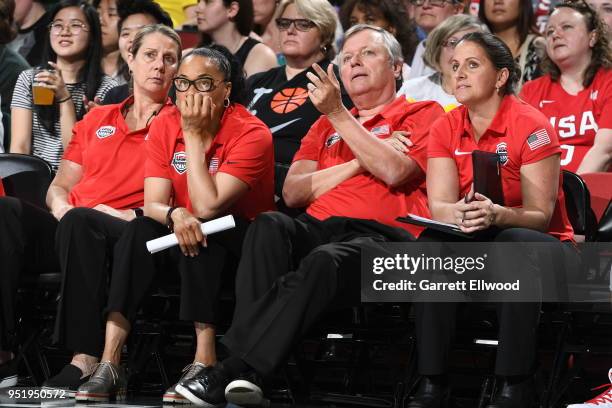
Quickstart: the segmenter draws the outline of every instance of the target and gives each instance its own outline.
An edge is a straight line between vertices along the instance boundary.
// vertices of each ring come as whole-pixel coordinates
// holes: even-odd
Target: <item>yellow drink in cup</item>
[[[36,105],[52,105],[54,100],[55,94],[53,90],[47,87],[44,82],[38,82],[34,79],[32,86],[33,103]],[[46,70],[42,68],[36,68],[34,72],[34,76],[39,73],[44,71],[55,72],[52,70]]]

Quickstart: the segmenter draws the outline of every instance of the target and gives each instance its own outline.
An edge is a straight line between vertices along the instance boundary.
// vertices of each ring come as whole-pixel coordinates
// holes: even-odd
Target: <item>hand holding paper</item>
[[[217,219],[205,222],[201,224],[201,230],[204,235],[209,235],[226,230],[230,229],[235,227],[235,221],[232,215],[228,215]],[[149,241],[146,243],[148,251],[152,254],[164,250],[173,246],[178,245],[178,240],[175,234],[174,233]]]

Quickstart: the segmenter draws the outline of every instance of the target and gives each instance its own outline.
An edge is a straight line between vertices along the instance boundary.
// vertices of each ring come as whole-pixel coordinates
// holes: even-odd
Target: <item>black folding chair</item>
[[[7,196],[15,197],[28,202],[41,208],[46,208],[45,201],[47,190],[53,178],[53,171],[49,163],[42,159],[34,156],[21,154],[8,153],[0,154],[0,176]]]

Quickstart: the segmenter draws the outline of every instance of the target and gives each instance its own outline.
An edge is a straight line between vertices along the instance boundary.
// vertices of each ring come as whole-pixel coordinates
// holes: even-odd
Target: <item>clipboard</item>
[[[459,236],[463,238],[472,239],[474,235],[463,232],[457,225],[446,223],[440,222],[424,217],[409,213],[406,217],[397,217],[396,220],[400,222],[410,224],[422,226],[428,228],[449,234]]]
[[[479,150],[474,150],[472,153],[473,175],[474,191],[488,197],[493,203],[504,206],[504,197],[501,179],[501,162],[498,154]]]

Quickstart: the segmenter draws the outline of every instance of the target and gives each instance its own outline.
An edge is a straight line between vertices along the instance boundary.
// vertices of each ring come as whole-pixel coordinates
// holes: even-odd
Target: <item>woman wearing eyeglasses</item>
[[[283,0],[278,7],[275,23],[280,31],[280,45],[287,64],[250,77],[247,83],[247,108],[271,129],[274,142],[275,160],[277,164],[276,185],[277,196],[281,196],[282,184],[295,153],[299,148],[301,140],[316,120],[321,116],[308,97],[307,85],[310,81],[307,77],[307,72],[314,72],[312,68],[313,63],[318,63],[325,71],[335,54],[333,46],[336,23],[335,10],[327,0]],[[343,94],[343,103],[352,106],[348,97]]]
[[[41,70],[30,69],[21,73],[15,86],[11,106],[11,132],[12,138],[10,152],[15,153],[31,154],[43,158],[51,164],[54,170],[58,168],[64,149],[70,141],[74,124],[84,116],[85,110],[83,99],[93,100],[97,97],[102,99],[108,90],[117,84],[110,77],[103,75],[100,66],[102,51],[100,24],[95,9],[82,0],[64,0],[53,7],[50,13],[52,23],[49,27],[49,37],[45,44],[44,60],[49,62],[49,69]],[[33,94],[33,84],[52,89],[54,96],[46,105],[36,104]]]
[[[253,28],[254,20],[253,5],[252,0],[200,0],[196,8],[198,28],[203,34],[201,45],[205,46],[214,43],[225,47],[236,56],[243,68],[247,77],[257,73],[266,71],[278,65],[274,51],[264,44],[248,36]]]
[[[273,192],[273,146],[269,129],[239,103],[243,84],[243,74],[238,63],[225,47],[196,48],[182,60],[174,83],[177,93],[177,106],[160,113],[148,135],[145,171],[145,217],[138,218],[129,224],[116,245],[107,306],[106,338],[101,361],[109,368],[96,371],[89,381],[80,387],[76,395],[77,400],[101,400],[100,396],[113,396],[125,389],[126,377],[118,367],[122,348],[142,301],[152,288],[162,282],[175,282],[180,275],[181,304],[179,318],[195,323],[196,349],[194,360],[184,371],[182,379],[190,378],[216,362],[215,330],[220,314],[219,298],[221,287],[228,284],[233,287],[234,270],[240,256],[242,241],[250,221],[259,213],[274,209]],[[202,235],[200,226],[203,221],[216,218],[231,213],[236,221],[236,228],[207,237]],[[148,253],[145,242],[172,232],[177,235],[180,245],[155,255]],[[163,401],[170,403],[187,403],[186,399],[177,394],[173,386],[164,393]]]
[[[452,61],[455,46],[464,35],[473,32],[484,32],[489,30],[479,20],[472,16],[462,14],[449,17],[432,31],[429,36],[423,57],[426,64],[437,72],[430,75],[411,79],[403,83],[397,95],[404,95],[409,102],[431,100],[438,102],[447,113],[459,105],[454,96],[454,73],[452,69]]]
[[[412,7],[414,20],[418,27],[428,34],[435,28],[448,18],[454,15],[461,14],[465,7],[465,2],[461,0],[409,0]],[[423,39],[418,45],[411,63],[411,69],[409,74],[409,78],[416,78],[434,73],[434,70],[425,65],[423,58],[423,54],[425,50],[426,39]]]
[[[561,3],[553,8],[545,29],[547,55],[543,65],[546,75],[526,84],[521,93],[521,97],[544,113],[549,119],[560,137],[563,154],[561,164],[562,168],[578,173],[601,172],[607,170],[612,161],[612,52],[610,48],[608,32],[593,9],[581,1],[569,3]]]

